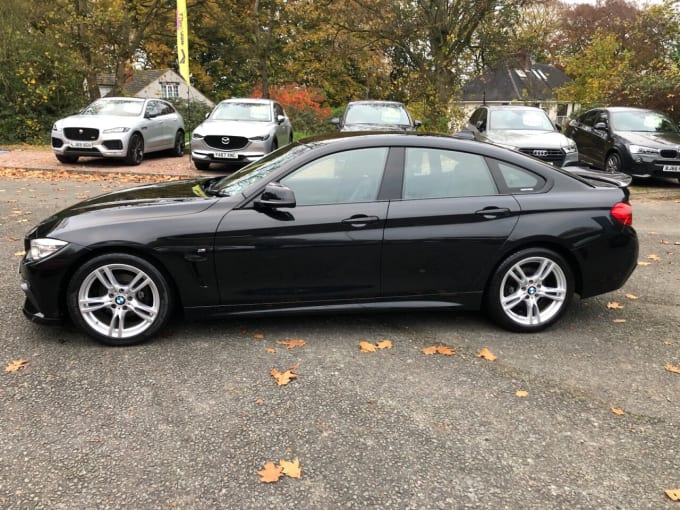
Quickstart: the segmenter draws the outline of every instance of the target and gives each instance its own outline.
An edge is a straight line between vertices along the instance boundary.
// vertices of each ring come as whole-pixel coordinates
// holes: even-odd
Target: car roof
[[[220,101],[220,103],[237,102],[241,103],[245,102],[257,104],[271,104],[277,102],[271,99],[259,98],[231,98]]]
[[[531,106],[525,105],[485,105],[481,106],[491,110],[532,110],[545,111],[538,107]]]
[[[358,100],[349,102],[347,106],[363,104],[384,105],[390,105],[405,106],[402,102],[395,101],[379,100]]]

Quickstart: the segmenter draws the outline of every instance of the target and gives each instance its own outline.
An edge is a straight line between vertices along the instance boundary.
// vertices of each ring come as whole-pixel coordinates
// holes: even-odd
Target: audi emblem
[[[228,137],[222,137],[221,140],[222,144],[227,145],[229,145],[230,141],[230,138]]]
[[[532,155],[536,157],[544,157],[548,156],[548,151],[546,150],[533,150]]]

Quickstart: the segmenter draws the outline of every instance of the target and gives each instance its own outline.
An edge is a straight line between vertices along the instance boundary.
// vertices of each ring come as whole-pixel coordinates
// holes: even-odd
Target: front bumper
[[[127,156],[127,139],[122,139],[118,136],[106,137],[101,137],[97,140],[86,142],[70,140],[62,136],[53,134],[51,140],[52,151],[57,155],[71,156],[87,156],[96,157],[123,158]]]
[[[205,138],[191,140],[191,156],[193,161],[210,163],[231,164],[247,164],[259,160],[269,152],[270,140],[245,140],[241,147],[233,148],[229,145],[223,146],[212,146],[207,142]],[[219,138],[211,135],[210,139]]]
[[[663,177],[680,178],[680,159],[649,159],[643,156],[633,155],[630,162],[627,172],[636,177]]]

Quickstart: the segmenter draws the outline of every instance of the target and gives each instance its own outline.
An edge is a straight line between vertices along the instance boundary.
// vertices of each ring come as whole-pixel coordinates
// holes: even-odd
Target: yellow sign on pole
[[[189,61],[188,36],[188,26],[187,17],[186,0],[177,0],[177,14],[176,18],[177,32],[177,43],[178,55],[179,73],[189,85],[190,82]]]

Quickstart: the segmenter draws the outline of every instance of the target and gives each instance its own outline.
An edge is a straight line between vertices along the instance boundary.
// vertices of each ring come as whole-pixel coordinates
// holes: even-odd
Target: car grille
[[[94,141],[98,139],[99,135],[99,130],[94,128],[64,128],[64,134],[67,138],[71,140],[84,141]]]
[[[674,159],[678,158],[678,151],[674,149],[662,149],[660,152],[660,156],[663,158],[670,159]]]
[[[244,137],[236,136],[207,136],[203,139],[208,146],[218,149],[227,150],[234,150],[239,149],[243,147],[248,143],[248,139]]]
[[[565,158],[565,153],[560,149],[550,149],[528,148],[521,148],[520,152],[537,158],[549,163],[551,163],[557,166],[562,166]]]

